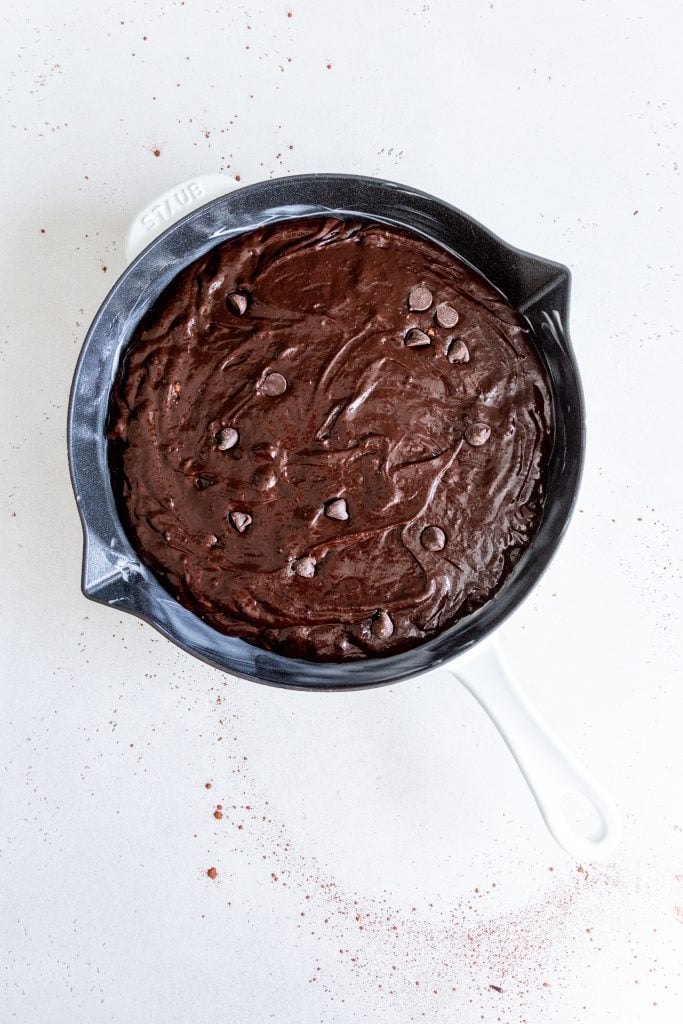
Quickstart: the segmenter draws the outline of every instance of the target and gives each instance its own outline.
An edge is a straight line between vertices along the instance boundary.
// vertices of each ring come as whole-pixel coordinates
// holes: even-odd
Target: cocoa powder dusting
[[[577,951],[585,944],[587,962],[595,973],[605,968],[605,956],[611,946],[608,916],[617,906],[621,914],[635,887],[613,868],[572,863],[534,868],[538,876],[537,894],[518,900],[505,877],[486,878],[485,868],[478,884],[462,895],[450,892],[423,906],[418,899],[404,904],[388,891],[354,892],[330,875],[274,814],[247,762],[237,719],[225,699],[220,712],[220,733],[231,740],[219,747],[217,772],[222,774],[235,802],[225,812],[236,823],[250,826],[212,839],[223,856],[230,855],[237,864],[259,864],[264,878],[271,881],[273,906],[289,907],[293,896],[299,902],[291,910],[293,927],[337,950],[337,971],[351,975],[366,992],[380,991],[387,1015],[401,1021],[480,1020],[510,1024],[533,1024],[540,1020],[562,1024],[568,1019],[560,1011],[576,994]],[[632,958],[635,977],[628,977],[628,962],[618,980],[640,991],[648,985],[649,1006],[654,1002],[656,961],[636,942]],[[300,980],[315,982],[334,1005],[338,1003],[339,979],[327,978],[317,963]],[[331,1011],[330,1020],[344,1019],[347,1007]],[[674,912],[682,913],[678,899]]]

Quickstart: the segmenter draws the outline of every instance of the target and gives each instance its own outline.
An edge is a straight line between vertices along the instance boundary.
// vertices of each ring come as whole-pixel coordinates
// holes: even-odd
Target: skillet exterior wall
[[[86,534],[83,592],[98,601],[122,607],[152,622],[165,634],[205,660],[249,678],[292,687],[348,687],[377,685],[414,675],[445,662],[490,632],[527,594],[546,567],[564,531],[576,497],[583,452],[583,401],[567,330],[569,272],[557,263],[514,249],[463,212],[417,190],[389,182],[343,175],[311,175],[258,183],[214,201],[178,223],[151,245],[120,278],[90,328],[72,387],[69,440],[71,469]],[[433,639],[401,654],[369,661],[330,664],[283,657],[273,652],[262,652],[234,637],[218,636],[210,626],[168,598],[154,577],[137,559],[123,529],[112,495],[105,440],[109,388],[120,354],[146,310],[178,271],[216,245],[216,237],[233,234],[282,216],[285,209],[310,214],[333,208],[343,212],[362,210],[369,217],[414,227],[444,246],[458,249],[459,256],[475,266],[525,313],[549,374],[553,389],[555,435],[547,482],[549,496],[531,550],[522,556],[494,600]]]

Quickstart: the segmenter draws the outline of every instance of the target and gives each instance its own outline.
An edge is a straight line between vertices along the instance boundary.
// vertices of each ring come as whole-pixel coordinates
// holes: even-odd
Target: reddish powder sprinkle
[[[288,18],[292,18],[293,17],[293,13],[291,10],[287,12],[287,16]]]
[[[216,868],[212,866],[207,870],[207,874],[209,878],[214,879],[217,877],[218,873]]]
[[[206,784],[205,782],[205,787],[207,790],[212,788],[212,783],[211,782],[207,782]]]
[[[106,265],[102,265],[101,270],[102,268],[102,272],[107,272],[107,268],[108,269]]]
[[[213,813],[214,818],[218,819],[222,819],[223,815],[222,811],[217,809]]]
[[[238,174],[235,175],[235,180],[237,181],[241,181],[241,176]]]
[[[329,63],[325,65],[328,70],[332,69],[332,65],[333,64]]]
[[[503,993],[503,990],[500,986],[493,984],[489,984],[489,988],[499,993]]]
[[[160,148],[159,150],[158,148],[153,150],[153,155],[156,157],[160,157],[161,153]]]

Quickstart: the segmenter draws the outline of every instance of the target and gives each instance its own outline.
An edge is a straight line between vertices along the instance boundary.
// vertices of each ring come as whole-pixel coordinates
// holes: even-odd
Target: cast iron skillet
[[[128,255],[134,259],[111,289],[89,329],[73,379],[68,422],[68,446],[72,480],[84,530],[83,591],[87,598],[133,613],[192,654],[217,667],[255,681],[299,689],[348,689],[392,683],[447,664],[489,636],[530,592],[554,554],[570,518],[579,484],[584,448],[584,410],[579,376],[568,334],[570,275],[566,267],[514,248],[458,209],[425,193],[395,183],[357,176],[320,174],[269,180],[226,193],[237,185],[223,175],[193,179],[169,191],[139,214],[128,235]],[[176,601],[138,559],[119,520],[109,476],[105,424],[110,389],[121,354],[143,314],[180,270],[226,238],[275,220],[328,213],[354,214],[412,229],[456,253],[487,278],[527,320],[549,376],[553,393],[555,433],[543,519],[534,539],[499,592],[480,609],[415,649],[388,657],[336,664],[292,659],[220,634]],[[608,797],[531,712],[489,644],[483,655],[457,662],[456,673],[491,714],[524,771],[551,831],[564,847],[584,857],[602,855],[614,845],[617,819]],[[581,835],[559,809],[568,789],[579,790],[598,813],[599,827],[591,836]],[[549,763],[529,763],[550,743],[563,768],[551,794],[548,790]]]

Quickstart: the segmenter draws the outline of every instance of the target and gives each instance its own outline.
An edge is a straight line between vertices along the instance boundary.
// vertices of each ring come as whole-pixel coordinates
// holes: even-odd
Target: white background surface
[[[3,109],[1,426],[2,756],[0,830],[0,1020],[35,1024],[293,1022],[639,1022],[683,1020],[683,887],[680,414],[683,199],[681,5],[673,2],[432,2],[142,3],[109,4],[12,2],[2,14]],[[445,672],[371,693],[328,695],[283,692],[228,678],[194,661],[134,619],[86,602],[79,593],[81,532],[67,474],[65,423],[69,383],[86,328],[124,263],[121,244],[130,217],[155,194],[200,171],[239,173],[243,183],[292,172],[333,170],[391,177],[450,200],[517,245],[567,263],[573,270],[572,334],[584,381],[589,415],[589,449],[579,508],[563,547],[537,591],[500,633],[509,657],[540,710],[616,796],[625,818],[626,836],[612,865],[578,865],[554,847],[505,748],[475,703]]]

